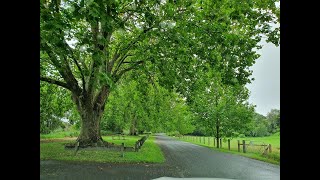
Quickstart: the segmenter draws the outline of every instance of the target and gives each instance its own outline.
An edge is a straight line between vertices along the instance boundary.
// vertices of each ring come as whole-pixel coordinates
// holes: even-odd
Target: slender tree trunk
[[[216,130],[217,144],[217,148],[219,148],[219,141],[220,137],[219,130],[219,125],[216,125]]]
[[[136,115],[134,115],[133,120],[130,127],[130,135],[136,135],[136,119],[137,119]]]

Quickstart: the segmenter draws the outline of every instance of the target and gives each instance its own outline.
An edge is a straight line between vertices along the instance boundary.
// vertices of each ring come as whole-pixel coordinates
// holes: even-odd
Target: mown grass
[[[73,141],[67,140],[60,142],[44,142],[40,143],[40,160],[58,160],[69,161],[92,162],[102,162],[123,163],[121,162],[130,163],[161,163],[165,161],[164,155],[159,147],[155,143],[155,138],[151,136],[145,141],[139,152],[125,152],[123,157],[121,157],[121,152],[114,151],[110,151],[96,150],[97,151],[89,150],[80,150],[75,154],[75,150],[65,150],[64,145]],[[140,136],[127,136],[125,140],[117,140],[119,139],[114,140],[109,136],[104,136],[103,139],[109,142],[112,142],[119,145],[122,143],[125,143],[125,146],[129,146],[133,147],[136,141],[142,137]]]
[[[267,162],[274,164],[280,165],[280,133],[273,134],[275,135],[264,137],[255,137],[235,138],[230,140],[230,150],[228,150],[228,144],[226,140],[222,142],[222,148],[219,148],[213,147],[213,139],[211,136],[209,139],[209,144],[208,141],[208,137],[201,137],[201,143],[199,137],[191,136],[185,136],[180,138],[176,137],[174,138],[178,139],[195,144],[211,148],[218,151],[232,153],[232,154],[236,154],[254,159],[255,159]],[[272,153],[268,153],[267,155],[262,155],[263,149],[261,146],[247,146],[247,153],[243,153],[243,149],[241,145],[240,152],[238,152],[238,144],[237,140],[241,140],[240,141],[241,144],[243,139],[244,140],[246,141],[246,144],[251,142],[252,140],[253,144],[271,144],[272,148]]]

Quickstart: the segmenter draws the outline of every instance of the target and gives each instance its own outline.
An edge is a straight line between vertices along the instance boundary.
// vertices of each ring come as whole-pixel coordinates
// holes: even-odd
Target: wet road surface
[[[177,177],[184,178],[197,177],[239,179],[280,179],[280,166],[267,163],[228,153],[218,152],[208,148],[177,140],[164,135],[158,135],[156,142],[160,147],[165,155],[166,161],[164,164],[149,164],[143,163],[127,164],[121,163],[117,164],[109,163],[85,163],[73,162],[51,161],[40,161],[40,179],[153,179],[161,177]]]
[[[178,171],[178,174],[183,177],[210,177],[219,178],[242,179],[280,179],[280,166],[251,159],[241,156],[233,154],[226,153],[215,151],[206,147],[201,146],[193,144],[187,142],[179,141],[167,136],[158,136],[157,141],[165,155],[167,161],[166,163],[172,166],[175,166]]]

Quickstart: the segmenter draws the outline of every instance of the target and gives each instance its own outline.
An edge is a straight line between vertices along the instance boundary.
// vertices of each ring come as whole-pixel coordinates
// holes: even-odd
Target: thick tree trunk
[[[108,89],[104,89],[97,97],[95,101],[91,96],[87,95],[80,98],[75,95],[73,95],[73,99],[77,105],[77,109],[81,117],[81,129],[79,137],[77,139],[77,143],[78,141],[80,147],[97,146],[104,146],[105,144],[101,136],[100,129],[100,124],[101,120],[104,110],[105,104],[107,100],[109,93]]]
[[[80,134],[77,140],[78,141],[80,146],[99,146],[103,145],[103,141],[100,132],[100,123],[102,115],[103,112],[99,112],[92,110],[88,110],[81,112],[82,115],[81,130]]]

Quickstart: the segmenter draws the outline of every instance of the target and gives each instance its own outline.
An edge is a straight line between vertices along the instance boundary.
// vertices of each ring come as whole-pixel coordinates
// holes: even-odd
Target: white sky
[[[276,47],[276,46],[270,43],[263,42],[263,48],[259,50],[261,56],[252,67],[253,73],[252,77],[256,79],[250,84],[246,86],[251,92],[250,96],[249,101],[257,106],[255,111],[263,115],[267,115],[268,112],[273,108],[280,109],[280,46]]]

